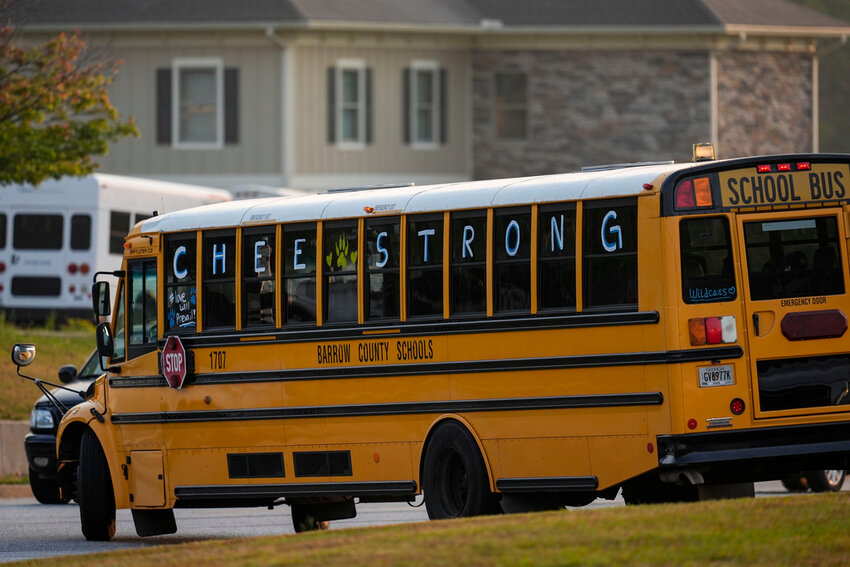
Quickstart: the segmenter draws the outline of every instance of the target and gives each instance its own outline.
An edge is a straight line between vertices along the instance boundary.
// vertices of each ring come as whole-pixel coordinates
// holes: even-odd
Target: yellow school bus
[[[175,532],[174,508],[289,505],[296,531],[323,528],[328,520],[354,517],[358,502],[411,500],[421,493],[431,519],[579,505],[622,492],[627,503],[678,501],[752,492],[752,483],[814,468],[847,469],[850,449],[850,338],[847,334],[850,156],[810,154],[597,168],[575,173],[425,186],[396,186],[218,204],[156,216],[137,225],[128,236],[112,309],[106,282],[95,284],[95,311],[113,318],[97,328],[99,349],[110,361],[86,401],[70,410],[61,423],[57,445],[62,495],[80,502],[83,534],[90,539],[112,538],[116,508],[130,508],[140,536]]]

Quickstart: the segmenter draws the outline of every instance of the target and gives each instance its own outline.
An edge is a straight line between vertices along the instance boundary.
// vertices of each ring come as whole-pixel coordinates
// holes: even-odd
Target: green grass
[[[284,536],[207,541],[62,558],[63,567],[107,566],[161,567],[192,564],[260,566],[344,565],[348,567],[400,566],[428,566],[666,565],[846,565],[850,552],[850,494],[835,494],[720,501],[687,504],[578,510],[421,523],[377,528],[363,528]],[[55,557],[30,564],[55,564]]]
[[[10,353],[14,343],[34,343],[37,348],[36,358],[32,365],[23,369],[24,373],[33,377],[58,383],[57,371],[61,365],[72,364],[78,367],[83,364],[95,345],[93,325],[73,319],[65,326],[58,330],[52,330],[44,327],[38,328],[18,328],[0,318],[0,382],[4,394],[0,398],[0,420],[28,420],[33,403],[41,394],[34,384],[17,376],[15,367],[11,360]]]
[[[29,484],[29,477],[25,475],[22,476],[13,475],[9,476],[0,476],[0,484]]]

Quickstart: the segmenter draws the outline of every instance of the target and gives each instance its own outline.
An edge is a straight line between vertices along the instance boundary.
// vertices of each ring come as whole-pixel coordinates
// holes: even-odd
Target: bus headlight
[[[52,413],[46,409],[36,408],[32,410],[30,418],[30,427],[34,430],[52,430],[55,425]]]

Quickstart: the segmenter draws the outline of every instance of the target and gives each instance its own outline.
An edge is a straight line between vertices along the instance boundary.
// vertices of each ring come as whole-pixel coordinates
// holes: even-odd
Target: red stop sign
[[[187,354],[182,342],[178,336],[170,336],[167,340],[163,348],[161,355],[161,364],[163,375],[171,388],[181,389],[187,374]]]

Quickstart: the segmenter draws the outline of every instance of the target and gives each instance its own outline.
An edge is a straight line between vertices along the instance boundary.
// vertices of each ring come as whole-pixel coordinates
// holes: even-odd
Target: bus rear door
[[[737,215],[739,242],[742,248],[743,283],[750,371],[753,381],[753,414],[756,420],[763,419],[820,414],[850,410],[850,336],[847,332],[847,316],[850,312],[850,297],[848,293],[846,238],[842,209],[838,207]]]

